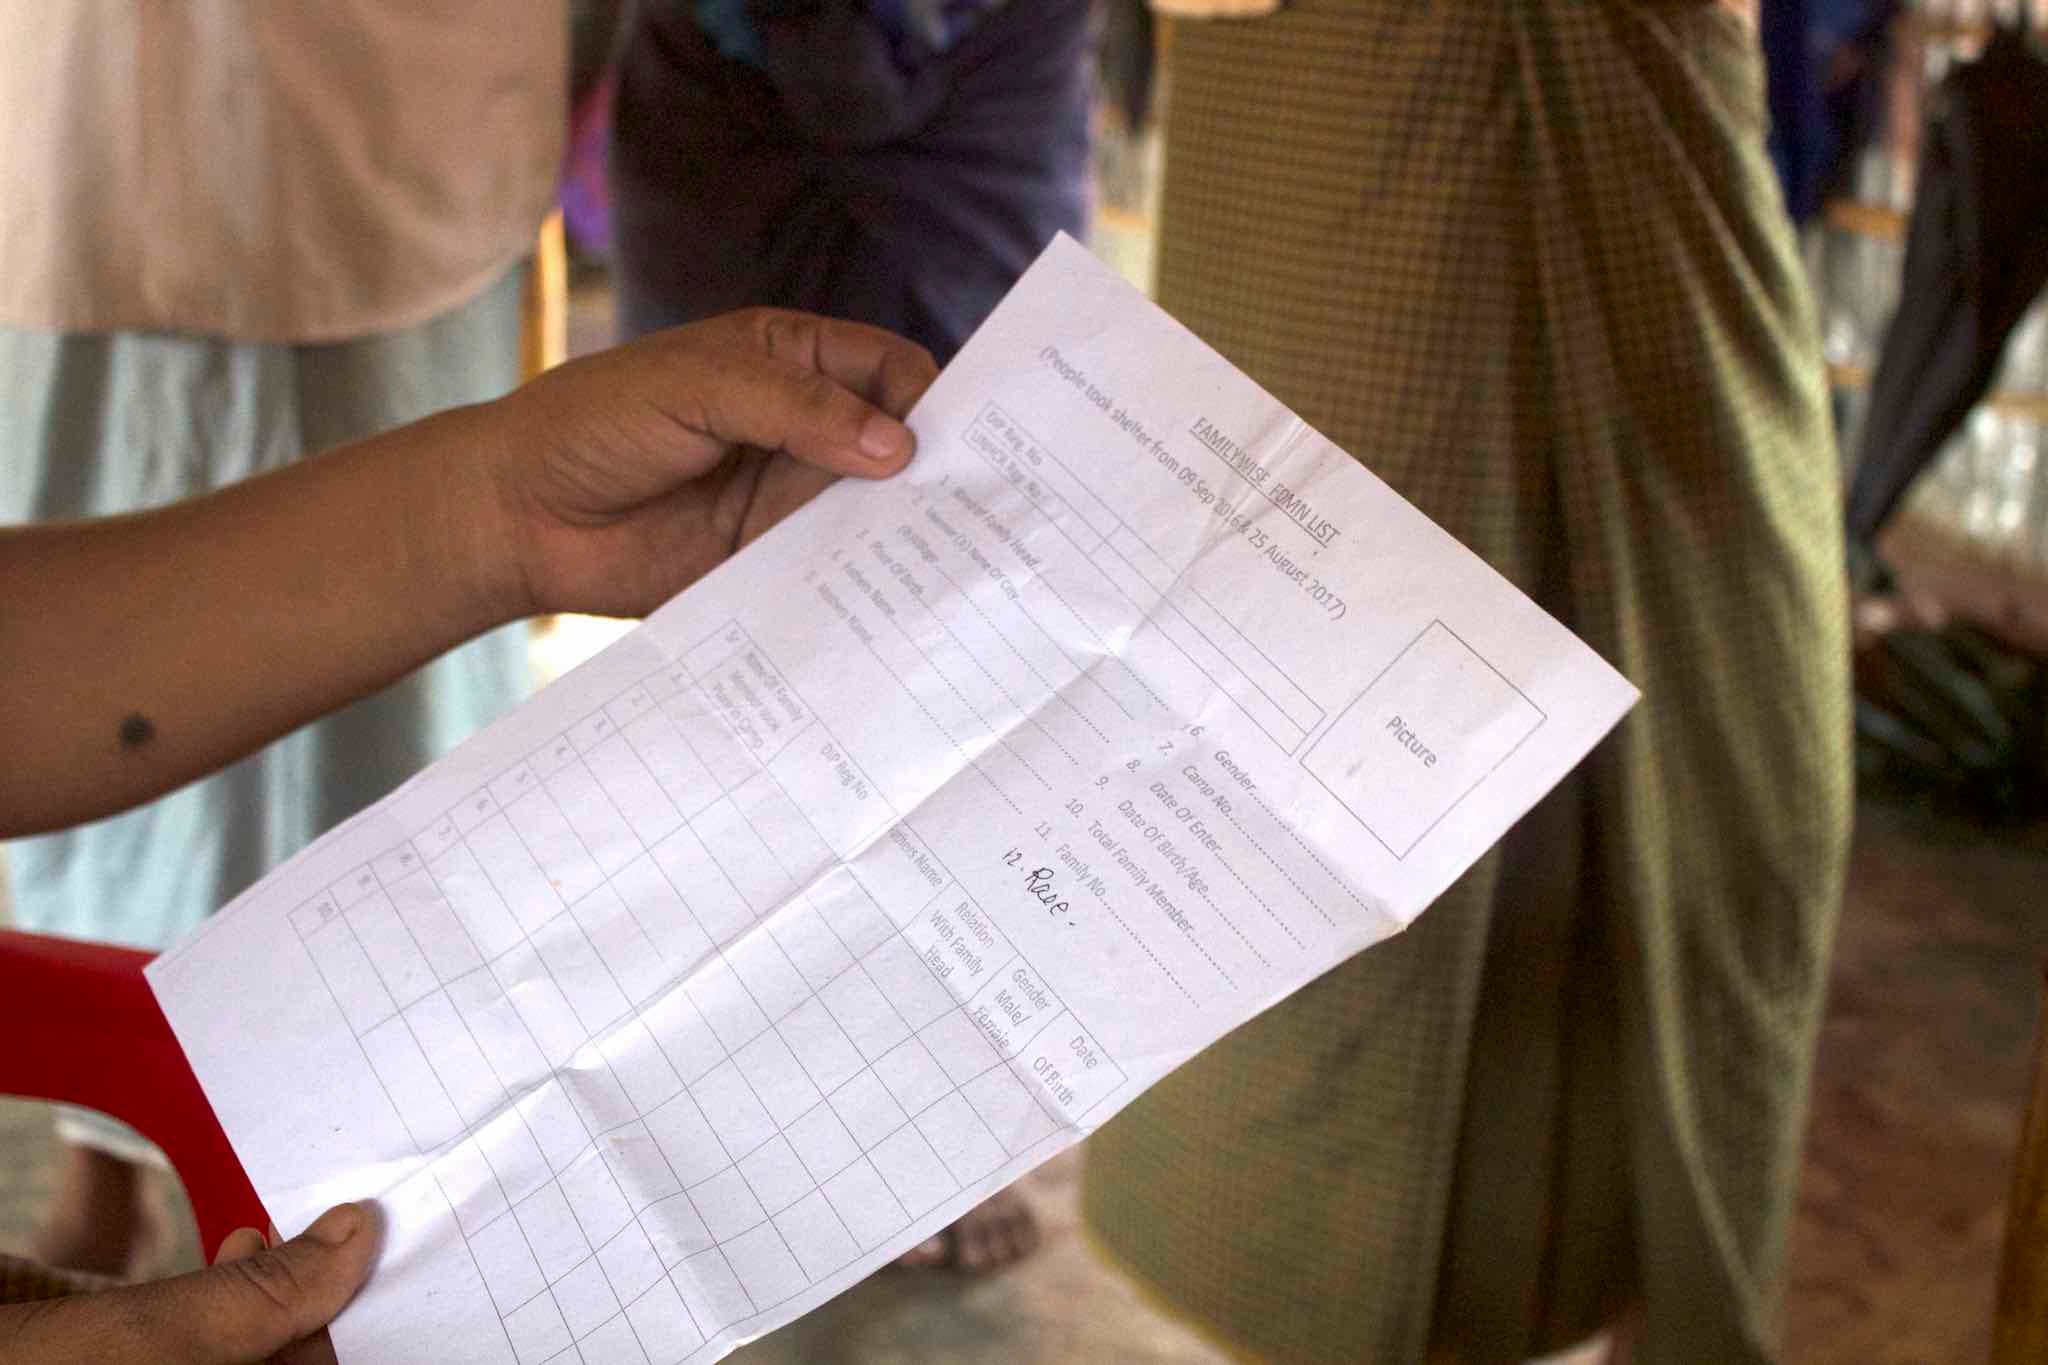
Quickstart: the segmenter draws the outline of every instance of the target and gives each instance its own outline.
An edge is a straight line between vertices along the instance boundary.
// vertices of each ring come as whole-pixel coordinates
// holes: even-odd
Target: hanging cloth
[[[2016,30],[1999,28],[1978,60],[1951,73],[1932,95],[1916,202],[1908,230],[1900,303],[1886,337],[1873,385],[1848,505],[1847,524],[1852,540],[1868,541],[1890,516],[1903,494],[1985,393],[1995,376],[2007,339],[2048,279],[2048,65]]]

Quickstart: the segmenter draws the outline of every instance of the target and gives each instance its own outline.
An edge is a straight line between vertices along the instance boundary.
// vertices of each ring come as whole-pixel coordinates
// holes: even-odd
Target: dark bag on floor
[[[1947,791],[1991,819],[2023,819],[2048,806],[2048,662],[2019,652],[1976,627],[1956,621],[1938,631],[1900,627],[1858,652],[1855,661],[1856,721],[1859,767],[1865,775],[1889,774]]]

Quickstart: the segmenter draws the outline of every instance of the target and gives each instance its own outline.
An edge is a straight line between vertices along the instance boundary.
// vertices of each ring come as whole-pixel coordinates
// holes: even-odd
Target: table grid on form
[[[875,894],[779,784],[774,763],[815,726],[836,766],[851,761],[744,632],[732,625],[684,658],[720,657],[712,668],[666,667],[458,804],[443,818],[292,912],[301,940],[455,1219],[521,1364],[563,1359],[680,1361],[724,1328],[768,1309],[872,1250],[969,1184],[1075,1122],[1124,1083],[1122,1073],[970,896],[942,872],[920,901]],[[919,845],[921,867],[944,864]],[[892,847],[916,839],[899,825]]]

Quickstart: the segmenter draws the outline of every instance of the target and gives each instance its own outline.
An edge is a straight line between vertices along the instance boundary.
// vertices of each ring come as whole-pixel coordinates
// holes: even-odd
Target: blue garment
[[[698,25],[712,40],[721,56],[756,67],[760,65],[760,37],[748,12],[748,0],[695,0],[695,14]]]
[[[512,269],[472,300],[418,326],[338,343],[294,345],[164,333],[60,334],[0,326],[0,523],[63,520],[128,512],[201,493],[449,407],[496,397],[517,383],[523,269]],[[231,767],[132,811],[64,832],[11,843],[6,850],[14,916],[24,929],[150,947],[167,946],[320,833],[372,802],[524,696],[529,686],[525,627],[514,625],[459,648],[377,694],[294,733]]]
[[[804,309],[887,327],[922,343],[942,361],[951,355],[1057,231],[1079,235],[1085,227],[1091,86],[1089,0],[903,2],[869,0],[705,0],[695,6],[642,4],[621,53],[610,156],[622,327],[629,336],[752,304]]]
[[[1769,145],[1791,218],[1801,224],[1815,215],[1867,139],[1876,120],[1886,42],[1897,0],[1763,0],[1759,20],[1767,67],[1767,90],[1771,122]]]
[[[854,0],[888,38],[899,65],[908,68],[927,56],[945,52],[961,39],[985,14],[1006,4],[1009,0]],[[762,45],[755,14],[770,18],[801,15],[818,7],[796,0],[694,0],[697,25],[711,37],[721,56],[759,68],[762,64]]]

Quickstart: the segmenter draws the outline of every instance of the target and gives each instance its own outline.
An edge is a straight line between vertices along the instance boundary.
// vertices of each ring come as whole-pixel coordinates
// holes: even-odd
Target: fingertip
[[[308,1239],[328,1248],[337,1248],[346,1244],[361,1231],[366,1221],[362,1206],[352,1203],[344,1203],[331,1208],[308,1226],[302,1235]]]
[[[858,440],[860,452],[871,462],[892,472],[908,461],[915,449],[915,435],[900,422],[880,410],[870,412],[863,421]]]
[[[379,1253],[380,1232],[375,1204],[350,1202],[331,1207],[294,1239],[289,1240],[272,1253],[292,1258],[299,1264],[320,1266],[316,1276],[323,1323],[347,1302],[367,1279]]]
[[[350,1203],[339,1204],[325,1212],[294,1239],[316,1250],[333,1265],[337,1283],[346,1282],[350,1292],[367,1277],[379,1251],[380,1230],[375,1203]]]

